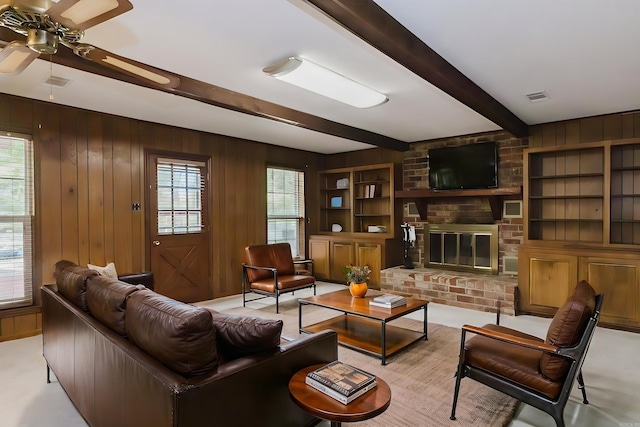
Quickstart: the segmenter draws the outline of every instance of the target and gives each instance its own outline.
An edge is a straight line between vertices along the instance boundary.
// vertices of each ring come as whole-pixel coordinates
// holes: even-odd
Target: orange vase
[[[366,282],[359,283],[355,283],[351,282],[349,285],[349,289],[352,296],[360,298],[365,296],[367,292],[368,288]]]

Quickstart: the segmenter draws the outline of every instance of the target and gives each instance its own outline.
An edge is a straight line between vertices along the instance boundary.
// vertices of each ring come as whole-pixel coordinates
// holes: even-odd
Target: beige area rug
[[[379,376],[389,384],[392,391],[391,405],[384,413],[373,419],[347,425],[360,426],[399,427],[410,426],[446,426],[451,427],[484,426],[506,426],[514,416],[518,401],[468,378],[462,380],[455,421],[449,419],[452,403],[461,334],[459,329],[436,324],[428,324],[428,341],[417,342],[399,354],[387,359],[387,365],[381,366],[380,359],[339,346],[339,360],[353,365]],[[282,319],[284,323],[283,336],[290,338],[298,338],[298,306],[296,301],[288,301],[280,304],[280,314],[276,314],[273,306],[259,310],[247,308],[232,309],[224,313],[246,315],[275,319]],[[339,312],[306,305],[303,309],[303,326],[335,316]],[[390,324],[421,331],[423,322],[410,319],[398,319]]]

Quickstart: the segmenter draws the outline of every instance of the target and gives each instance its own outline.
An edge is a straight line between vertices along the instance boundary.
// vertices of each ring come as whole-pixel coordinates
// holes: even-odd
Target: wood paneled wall
[[[640,137],[640,112],[619,113],[564,121],[530,126],[529,148],[534,148],[548,146],[562,145]]]
[[[211,156],[211,235],[212,295],[216,298],[241,292],[241,264],[244,260],[244,246],[266,242],[266,165],[270,164],[305,169],[308,188],[316,188],[317,165],[325,162],[323,155],[126,118],[0,94],[0,129],[29,134],[34,138],[36,169],[36,205],[34,283],[39,284],[53,282],[53,266],[59,259],[67,259],[83,265],[90,263],[101,265],[114,261],[119,273],[138,272],[148,268],[145,228],[147,212],[145,198],[145,149],[154,149]],[[309,198],[306,213],[312,219],[306,234],[315,234],[317,200]],[[138,211],[132,209],[133,203],[140,203],[142,209]]]

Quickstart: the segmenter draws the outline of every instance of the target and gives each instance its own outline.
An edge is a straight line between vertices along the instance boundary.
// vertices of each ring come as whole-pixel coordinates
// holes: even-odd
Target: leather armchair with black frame
[[[452,410],[450,418],[455,421],[455,411],[462,378],[468,377],[515,398],[547,413],[553,417],[558,427],[565,427],[563,413],[572,388],[576,379],[581,390],[584,404],[588,404],[581,368],[598,322],[603,300],[603,294],[596,295],[592,287],[585,281],[581,281],[565,304],[559,308],[551,323],[545,340],[516,330],[497,325],[486,325],[480,328],[464,324],[462,331],[459,361],[456,377]],[[467,334],[476,334],[471,338],[467,340]]]
[[[256,293],[264,296],[249,301],[270,297],[276,297],[276,313],[279,313],[279,296],[284,293],[312,287],[316,296],[316,283],[313,273],[313,260],[294,261],[289,243],[272,244],[247,246],[245,249],[246,261],[242,266],[242,286],[243,306],[246,306],[246,293]],[[296,273],[295,265],[306,265],[309,269],[310,275]]]

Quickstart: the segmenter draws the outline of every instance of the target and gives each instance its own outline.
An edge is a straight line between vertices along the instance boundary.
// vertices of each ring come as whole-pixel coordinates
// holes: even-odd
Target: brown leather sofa
[[[297,370],[313,364],[337,360],[337,337],[334,331],[325,331],[281,344],[282,321],[225,315],[170,299],[143,287],[100,276],[96,272],[65,261],[56,264],[56,284],[42,286],[43,314],[43,352],[47,365],[87,423],[92,426],[214,426],[305,426],[315,424],[318,420],[298,408],[289,397],[288,381]]]

